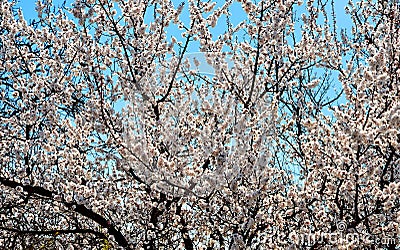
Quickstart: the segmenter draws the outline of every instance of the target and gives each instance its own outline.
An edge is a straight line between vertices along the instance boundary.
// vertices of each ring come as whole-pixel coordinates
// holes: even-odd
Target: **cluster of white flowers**
[[[11,1],[0,1],[0,248],[11,249],[51,248],[197,249],[299,249],[352,246],[350,242],[317,242],[301,241],[305,236],[339,232],[338,222],[345,222],[348,232],[363,232],[378,237],[399,236],[400,200],[400,61],[399,3],[361,0],[358,4],[348,3],[348,12],[353,21],[351,34],[337,34],[336,17],[332,5],[310,0],[301,9],[302,0],[204,2],[189,0],[173,7],[171,1],[101,0],[76,0],[70,9],[65,6],[54,13],[49,1],[37,1],[37,21],[29,25]],[[237,17],[230,10],[241,8],[243,21],[235,26],[230,21]],[[193,59],[195,70],[186,55],[195,50],[204,54]],[[225,23],[227,29],[217,37],[213,33]],[[394,249],[395,245],[382,242],[376,247]],[[212,67],[212,77],[200,70],[206,66]],[[359,247],[370,248],[372,242],[359,242]]]

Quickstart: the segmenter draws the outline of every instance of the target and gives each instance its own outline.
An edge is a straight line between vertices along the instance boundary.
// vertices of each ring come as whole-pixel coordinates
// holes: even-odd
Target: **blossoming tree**
[[[400,4],[396,1],[350,1],[345,11],[353,22],[345,31],[337,27],[335,1],[302,1],[286,0],[256,1],[189,1],[176,4],[169,1],[101,0],[77,0],[71,5],[53,6],[50,1],[37,1],[38,18],[28,23],[12,1],[0,1],[0,191],[0,247],[7,249],[119,249],[321,249],[325,247],[395,249],[398,242],[400,214]],[[194,47],[212,69],[212,76],[201,73],[199,58],[189,59]],[[243,11],[243,20],[237,21],[231,9]],[[222,25],[224,32],[216,36],[216,28]]]

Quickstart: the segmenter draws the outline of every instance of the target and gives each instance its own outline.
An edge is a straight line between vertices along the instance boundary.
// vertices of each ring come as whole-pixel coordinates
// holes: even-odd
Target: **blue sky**
[[[213,72],[213,68],[205,62],[204,55],[199,52],[199,44],[196,42],[192,42],[189,47],[186,57],[190,58],[193,68],[197,70],[201,73],[212,74]],[[343,29],[349,29],[352,23],[350,17],[345,14],[344,8],[348,1],[339,0],[335,0],[334,5],[338,30]],[[234,27],[240,22],[245,19],[246,15],[243,10],[240,3],[235,2],[230,6],[229,10],[231,14],[229,18]],[[35,0],[21,0],[18,4],[22,9],[25,19],[29,20],[37,17],[35,10]],[[216,25],[216,27],[212,29],[213,39],[216,39],[221,34],[225,32],[226,26],[226,18],[224,15]],[[175,36],[178,40],[183,41],[180,30],[176,26],[172,25],[167,30],[168,37]],[[188,4],[186,2],[180,19],[188,26],[189,26]],[[305,11],[305,3],[301,7],[297,7],[296,11],[296,15],[299,16]],[[193,58],[196,58],[200,63],[200,67],[196,68],[194,67]],[[175,8],[183,1],[180,0],[173,0],[173,4]],[[300,22],[296,25],[297,37],[301,33],[299,32],[301,23]],[[216,8],[220,7],[226,2],[221,0],[217,2]],[[63,0],[53,0],[55,5],[62,4]],[[73,0],[67,0],[67,7],[71,7]],[[148,13],[152,13],[151,9]],[[328,4],[328,9],[331,7]],[[331,13],[327,14],[331,16]]]
[[[348,15],[345,14],[344,8],[348,1],[338,0],[334,2],[335,11],[337,18],[337,25],[339,28],[349,28],[351,25],[351,20]],[[24,14],[25,19],[29,20],[37,17],[35,10],[35,0],[21,0],[18,4],[22,9]],[[240,4],[236,2],[230,8],[231,15],[230,20],[234,26],[235,25],[242,21],[245,16]],[[223,33],[226,26],[224,22],[219,22],[216,27],[212,30],[214,35],[216,36]],[[183,20],[187,25],[189,21],[187,13],[187,4],[186,3],[182,16]],[[178,0],[173,0],[174,6],[177,7],[182,1]],[[305,4],[296,11],[300,14],[304,11]],[[55,5],[60,4],[64,1],[60,0],[54,0],[53,2]],[[216,6],[217,7],[221,6],[226,2],[220,0]],[[71,6],[72,0],[67,1],[67,6]]]

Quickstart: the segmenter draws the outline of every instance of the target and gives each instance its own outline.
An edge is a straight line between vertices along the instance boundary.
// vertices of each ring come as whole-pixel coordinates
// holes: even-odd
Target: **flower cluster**
[[[398,243],[400,210],[400,5],[395,1],[350,1],[345,10],[352,21],[347,30],[338,33],[335,1],[262,0],[258,1],[189,1],[178,3],[162,0],[147,1],[125,0],[77,0],[72,3],[57,7],[46,1],[37,1],[38,17],[28,23],[13,1],[0,1],[0,248],[11,249],[61,248],[74,249],[296,249],[376,247],[394,249]],[[368,234],[376,238],[394,237],[391,242],[354,242],[348,237],[339,241],[305,240],[309,235],[319,238],[324,234]],[[198,52],[191,66],[191,52]]]

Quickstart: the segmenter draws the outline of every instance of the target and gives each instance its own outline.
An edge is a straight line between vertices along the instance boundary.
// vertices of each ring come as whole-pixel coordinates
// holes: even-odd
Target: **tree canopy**
[[[334,247],[341,249],[394,249],[399,245],[400,199],[400,1],[370,0],[350,1],[342,11],[352,22],[346,27],[337,27],[338,11],[333,0],[296,1],[292,0],[229,1],[187,1],[180,3],[162,0],[77,0],[71,4],[53,5],[50,0],[36,2],[37,18],[27,21],[14,1],[0,1],[0,247],[6,249],[319,249]]]

